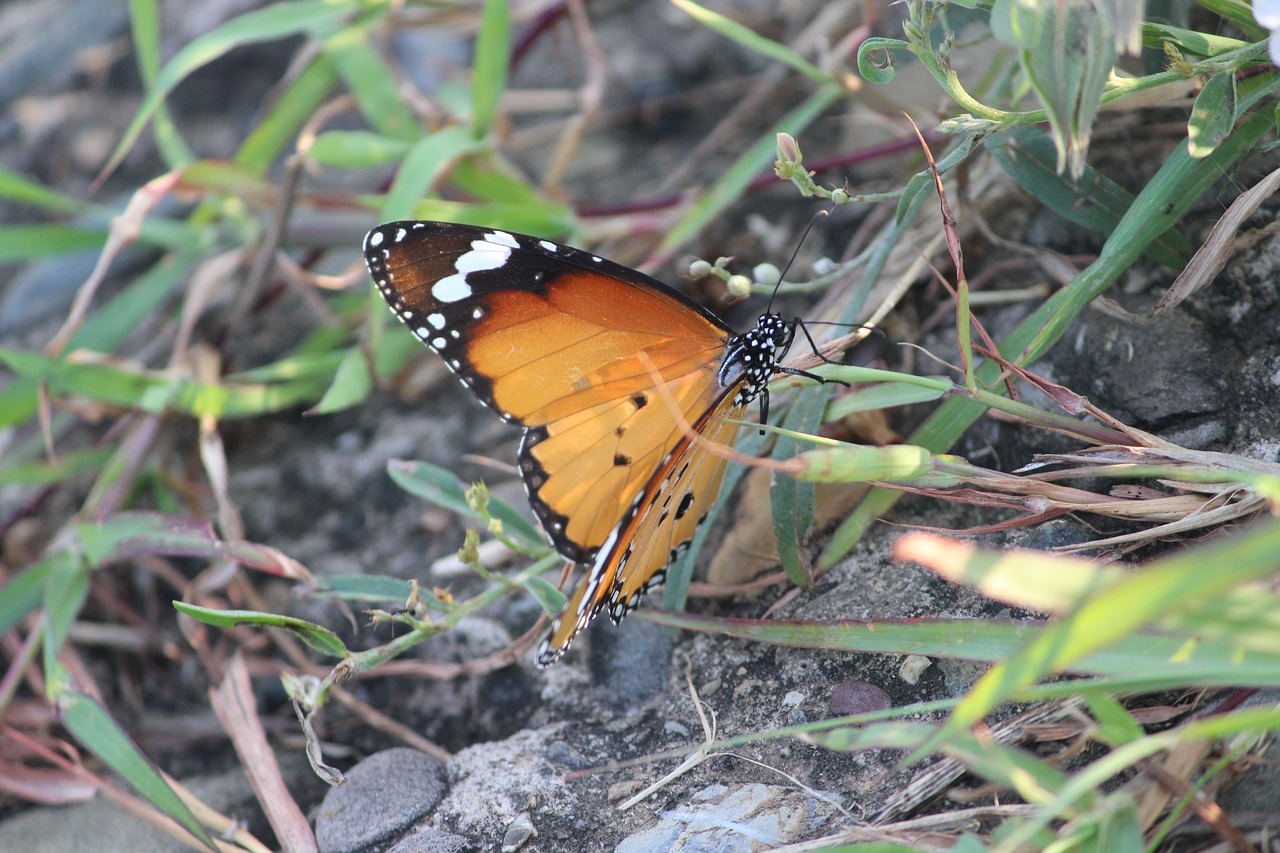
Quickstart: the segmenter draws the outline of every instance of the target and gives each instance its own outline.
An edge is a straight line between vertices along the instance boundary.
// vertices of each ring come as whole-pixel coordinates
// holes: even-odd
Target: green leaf
[[[998,164],[1029,194],[1060,216],[1104,236],[1110,236],[1135,200],[1132,194],[1088,165],[1079,177],[1060,174],[1055,167],[1056,151],[1052,141],[1034,127],[1016,127],[1005,133],[989,137],[984,143]],[[1144,252],[1149,258],[1170,268],[1182,269],[1192,249],[1189,239],[1174,227],[1156,238]]]
[[[349,656],[350,652],[335,633],[324,627],[293,617],[247,610],[218,610],[196,606],[180,601],[172,601],[176,610],[198,621],[217,627],[228,628],[246,624],[266,628],[277,628],[288,630],[309,646],[323,654],[341,659]]]
[[[64,551],[44,558],[13,575],[0,589],[0,634],[5,633],[15,626],[41,604],[48,580],[58,561],[67,559]]]
[[[1143,729],[1123,705],[1110,696],[1094,694],[1088,697],[1089,706],[1095,718],[1100,724],[1096,736],[1112,746],[1134,742],[1145,735]]]
[[[808,557],[801,554],[801,545],[813,523],[815,508],[815,488],[812,483],[783,476],[775,475],[770,493],[773,524],[780,559],[789,580],[797,586],[806,587],[812,582]],[[814,433],[821,426],[824,412],[835,386],[827,385],[816,389],[810,389],[796,398],[786,413],[783,423],[786,429],[800,433]],[[773,453],[774,458],[784,460],[795,456],[799,449],[799,441],[787,435],[780,435]]]
[[[939,400],[947,393],[945,390],[925,387],[904,382],[883,382],[855,389],[834,400],[829,404],[825,417],[826,421],[837,421],[853,413],[878,410]]]
[[[1180,52],[1208,58],[1245,47],[1250,43],[1238,39],[1183,29],[1165,24],[1145,22],[1143,26],[1143,40],[1147,46],[1159,49],[1167,42],[1174,44]]]
[[[1236,82],[1234,73],[1226,72],[1211,76],[1195,99],[1188,124],[1188,151],[1192,157],[1201,158],[1208,156],[1229,136],[1233,128],[1236,115]]]
[[[859,49],[857,55],[857,63],[859,74],[871,83],[886,84],[892,82],[896,76],[893,54],[896,51],[910,51],[910,43],[899,39],[875,37],[864,40]],[[878,59],[883,54],[883,60]]]
[[[1106,83],[1117,57],[1114,39],[1098,9],[1089,0],[1067,0],[1057,3],[1032,3],[1025,0],[996,0],[992,10],[992,28],[997,38],[1019,49],[1023,66],[1049,117],[1058,154],[1057,171],[1069,170],[1077,178],[1083,173],[1092,126]]]
[[[371,167],[392,162],[408,153],[410,145],[404,141],[370,131],[357,130],[353,131],[328,131],[317,136],[308,152],[309,158],[321,164],[349,168]]]
[[[384,222],[407,218],[411,215],[420,198],[441,179],[452,163],[470,152],[481,149],[484,144],[475,140],[465,128],[458,126],[449,126],[429,135],[413,145],[401,164],[395,179],[382,204],[381,215]]]
[[[366,400],[372,388],[372,380],[370,367],[364,351],[359,347],[350,347],[339,365],[330,385],[319,402],[306,413],[310,415],[327,414],[348,409]]]
[[[1027,49],[1033,49],[1040,43],[1045,29],[1047,16],[1039,4],[1031,0],[995,0],[991,7],[990,22],[992,33],[998,40],[1012,46]]]
[[[71,252],[101,249],[106,239],[106,229],[75,227],[57,224],[42,225],[13,225],[0,227],[0,263],[9,263],[41,257],[66,254]]]
[[[933,194],[935,185],[932,173],[922,172],[914,175],[910,178],[901,193],[896,211],[895,221],[901,223],[907,220],[923,201]]]
[[[190,832],[212,850],[219,849],[183,802],[172,790],[155,767],[105,709],[94,699],[76,690],[66,688],[55,698],[61,722],[79,741],[151,803]]]
[[[142,371],[132,366],[93,362],[80,362],[67,358],[51,358],[38,353],[0,348],[0,361],[24,379],[45,383],[49,391],[57,395],[73,395],[154,413],[180,412],[195,416],[211,415],[219,419],[259,415],[289,407],[319,396],[320,389],[314,381],[302,381],[270,385],[202,383],[185,377],[175,377],[162,372]]]
[[[531,207],[545,206],[563,210],[566,216],[572,216],[572,209],[543,199],[538,190],[529,184],[528,180],[514,170],[508,161],[500,156],[479,154],[458,162],[449,175],[450,184],[478,202],[500,202],[506,205],[527,205]],[[538,236],[553,236],[564,231],[551,232],[537,231]],[[484,223],[496,225],[500,223]]]
[[[232,159],[240,166],[264,172],[287,146],[294,144],[298,130],[310,119],[329,96],[337,80],[337,73],[332,64],[322,54],[318,56],[290,80],[287,86],[269,106],[269,110],[252,129]]]
[[[0,468],[0,485],[18,484],[31,485],[50,485],[63,482],[81,474],[99,471],[112,456],[112,448],[80,448],[61,455],[54,461],[39,460],[11,464]]]
[[[388,463],[388,474],[400,487],[415,495],[467,518],[479,520],[466,501],[464,484],[448,470],[427,463],[393,460]],[[488,511],[492,517],[502,522],[504,535],[531,547],[546,548],[546,540],[537,526],[508,503],[490,495]]]
[[[537,575],[524,577],[521,584],[538,603],[544,612],[553,617],[559,614],[563,609],[567,600],[566,596],[552,584]]]
[[[354,97],[364,118],[383,136],[402,141],[407,145],[420,135],[421,130],[414,115],[401,101],[394,77],[369,43],[366,30],[360,27],[349,27],[338,31],[324,40],[324,54],[332,63]]]
[[[20,205],[28,205],[43,208],[50,211],[65,214],[73,214],[81,212],[84,202],[58,192],[5,169],[0,169],[0,197]]]
[[[47,582],[44,587],[45,637],[43,646],[46,675],[52,675],[55,667],[59,666],[57,659],[71,625],[79,614],[88,593],[89,572],[83,561],[70,551],[61,551],[51,557]]]
[[[511,38],[510,5],[506,0],[484,0],[480,29],[477,36],[473,72],[471,100],[472,116],[472,137],[478,141],[488,136],[494,120],[500,99],[506,88]]]
[[[1259,41],[1268,37],[1268,33],[1257,21],[1253,14],[1253,3],[1242,0],[1195,0],[1198,5],[1224,18],[1245,34],[1250,41]]]

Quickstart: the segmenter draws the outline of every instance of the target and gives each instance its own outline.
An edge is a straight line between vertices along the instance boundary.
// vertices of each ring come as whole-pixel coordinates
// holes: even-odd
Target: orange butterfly
[[[435,350],[482,402],[525,430],[519,452],[519,469],[535,513],[559,553],[587,568],[536,654],[539,666],[551,665],[606,604],[615,624],[638,604],[645,591],[663,580],[667,566],[687,545],[718,494],[726,461],[691,439],[672,412],[672,399],[697,434],[718,445],[733,445],[745,407],[759,397],[762,423],[768,412],[768,382],[777,371],[822,379],[779,364],[793,340],[797,323],[766,312],[751,331],[737,335],[709,311],[649,276],[586,252],[538,238],[451,223],[403,221],[380,225],[366,236],[363,249],[370,274],[394,312],[418,338]]]

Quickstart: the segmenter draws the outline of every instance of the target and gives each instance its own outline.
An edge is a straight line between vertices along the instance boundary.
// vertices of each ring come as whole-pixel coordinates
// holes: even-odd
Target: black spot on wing
[[[684,494],[676,511],[676,520],[682,519],[689,509],[694,500],[694,495],[692,491],[689,491]]]

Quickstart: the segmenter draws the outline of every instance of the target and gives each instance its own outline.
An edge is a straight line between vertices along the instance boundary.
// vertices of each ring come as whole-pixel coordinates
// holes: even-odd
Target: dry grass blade
[[[241,656],[237,654],[230,659],[224,679],[210,694],[212,708],[231,739],[244,770],[283,849],[292,853],[313,853],[317,848],[313,831],[285,784],[275,755],[268,742],[257,713],[248,671]]]

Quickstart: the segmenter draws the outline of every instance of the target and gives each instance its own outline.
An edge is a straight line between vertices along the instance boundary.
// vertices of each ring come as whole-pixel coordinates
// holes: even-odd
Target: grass
[[[955,302],[956,372],[945,378],[826,366],[825,375],[860,384],[857,396],[831,400],[832,386],[800,393],[778,418],[773,516],[783,568],[795,583],[809,580],[802,542],[815,516],[813,483],[869,483],[867,494],[826,541],[815,569],[831,569],[906,492],[1008,508],[1007,528],[1073,512],[1122,518],[1140,530],[1108,544],[1120,548],[1230,525],[1212,538],[1124,569],[1053,553],[992,552],[918,533],[898,540],[896,554],[1004,603],[1049,614],[1048,621],[983,620],[852,623],[722,620],[669,611],[642,615],[668,625],[796,647],[960,657],[992,664],[967,695],[943,704],[742,735],[703,747],[726,748],[764,738],[804,737],[835,751],[892,746],[919,758],[933,752],[1013,793],[1031,808],[1010,810],[983,835],[954,835],[955,849],[1161,849],[1175,825],[1204,804],[1196,798],[1280,726],[1275,710],[1241,708],[1153,727],[1129,700],[1143,693],[1280,686],[1276,593],[1264,582],[1280,567],[1280,469],[1263,461],[1190,451],[1128,427],[1035,373],[1035,362],[1141,260],[1184,272],[1170,305],[1218,272],[1242,223],[1270,195],[1264,182],[1233,204],[1216,239],[1198,247],[1181,226],[1222,175],[1239,175],[1274,140],[1280,80],[1245,2],[1203,2],[1191,23],[1146,23],[1117,41],[1115,23],[1071,6],[976,5],[970,12],[911,0],[901,38],[877,38],[855,27],[839,42],[849,55],[800,51],[699,4],[672,0],[689,18],[804,83],[704,186],[664,212],[646,264],[659,267],[743,202],[769,165],[817,204],[893,207],[856,256],[789,290],[827,293],[828,319],[853,323],[892,309],[875,285],[920,277],[920,247],[933,238]],[[27,564],[9,566],[0,595],[0,627],[12,651],[0,687],[0,724],[19,749],[3,760],[90,782],[195,847],[218,848],[231,822],[185,800],[139,748],[82,666],[73,630],[94,595],[96,577],[124,566],[151,566],[172,589],[178,613],[221,631],[270,631],[271,653],[301,671],[317,659],[337,662],[325,677],[287,677],[317,772],[334,781],[311,726],[348,677],[387,671],[391,659],[508,595],[530,595],[551,612],[564,602],[550,571],[560,566],[525,512],[424,463],[392,463],[388,472],[407,492],[476,521],[460,557],[486,584],[466,601],[377,574],[319,578],[268,542],[249,543],[227,487],[226,426],[288,412],[328,413],[359,405],[417,355],[416,342],[396,328],[359,268],[321,275],[314,267],[331,249],[359,243],[292,224],[336,209],[366,224],[406,217],[465,221],[590,245],[606,230],[640,230],[639,205],[604,222],[580,214],[589,199],[567,199],[550,171],[544,184],[511,166],[507,123],[514,23],[506,3],[488,2],[461,16],[475,40],[470,74],[431,93],[429,112],[412,99],[382,40],[406,12],[391,3],[317,0],[274,3],[226,22],[161,62],[159,3],[132,0],[134,52],[147,94],[103,172],[109,175],[149,131],[166,166],[120,209],[85,202],[19,174],[0,173],[0,198],[30,212],[30,222],[0,226],[0,258],[14,262],[98,248],[102,256],[60,329],[45,346],[0,348],[11,381],[0,395],[0,421],[14,437],[0,465],[0,483],[24,490],[24,506],[5,526],[33,517],[52,495],[78,502]],[[971,315],[958,187],[1002,174],[1046,207],[1106,239],[1096,257],[998,342]],[[892,86],[899,68],[922,68],[954,112],[929,138],[938,160],[880,193],[857,195],[827,174],[815,180],[801,151],[825,114]],[[198,160],[168,110],[180,82],[240,47],[301,38],[296,61],[234,150],[219,160]],[[1184,88],[1200,83],[1194,102],[1174,99],[1184,138],[1134,193],[1089,165],[1097,113]],[[256,364],[237,364],[202,321],[220,296],[244,323],[281,286],[307,291],[325,320]],[[1082,445],[1051,473],[990,471],[948,453],[968,427],[994,409],[1026,428],[1065,432]],[[358,652],[330,627],[266,610],[255,587],[269,577],[306,585],[403,628],[394,641]],[[1093,748],[1090,758],[1064,767],[1007,739],[977,737],[974,725],[1011,700],[1039,702]],[[209,699],[241,754],[261,754],[262,722],[244,710],[249,683],[241,653],[229,659],[184,617],[187,648],[222,685]],[[909,403],[937,408],[900,446],[869,447],[813,437],[825,420]],[[101,762],[81,765],[42,744],[11,710],[27,691],[56,711],[64,733]],[[573,163],[593,110],[590,23],[569,8],[588,67],[581,104],[555,135],[556,163]],[[829,843],[909,842],[911,800],[899,798],[882,809],[877,827],[840,830]],[[263,805],[282,844],[304,850],[311,828],[280,785],[263,784]],[[1063,484],[1064,478],[1162,481],[1160,497],[1121,498]],[[133,244],[156,249],[156,260],[104,295],[106,263]],[[194,512],[166,447],[178,440],[198,463],[207,504]],[[490,572],[481,558],[485,535],[527,558],[511,575]],[[1159,69],[1130,76],[1108,74],[1136,38]],[[700,540],[668,578],[667,603],[682,606]],[[449,677],[510,664],[532,638],[444,674]],[[236,582],[196,587],[171,566],[179,557]],[[1021,386],[1045,391],[1060,411],[1039,411],[1007,395]],[[348,190],[319,192],[307,180],[315,168],[345,177]],[[1106,789],[1108,780],[1141,770],[1146,786]],[[1079,32],[1092,49],[1073,54],[1056,32]],[[1234,844],[1245,837],[1227,818],[1208,824]],[[182,214],[159,213],[169,196],[194,201]],[[902,722],[913,713],[942,711],[939,723]],[[245,768],[271,783],[273,761]],[[426,10],[428,26],[457,22]],[[739,263],[713,265],[726,280]],[[753,430],[743,454],[762,446]],[[241,830],[242,847],[263,849]],[[1198,761],[1171,761],[1190,748]]]

